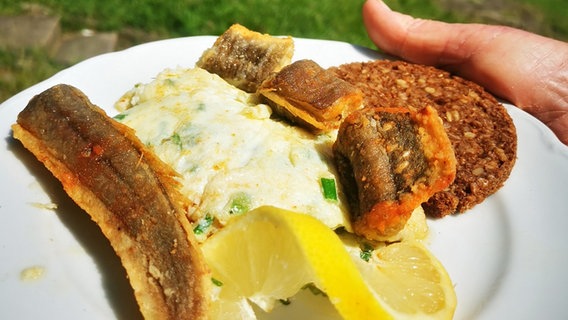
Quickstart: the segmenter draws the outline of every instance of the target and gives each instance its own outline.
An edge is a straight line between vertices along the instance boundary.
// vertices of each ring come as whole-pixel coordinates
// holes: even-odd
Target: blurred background
[[[91,55],[103,52],[121,50],[137,44],[167,38],[200,35],[218,35],[237,22],[253,30],[274,35],[290,35],[298,37],[339,40],[374,48],[364,31],[360,11],[364,0],[185,0],[164,1],[143,0],[0,0],[0,103],[18,92]],[[568,0],[384,0],[391,8],[418,17],[453,22],[476,22],[509,25],[568,42]],[[42,31],[48,38],[33,43],[31,35],[37,36]],[[91,45],[77,40],[98,39],[100,43]],[[85,51],[73,55],[72,50]]]

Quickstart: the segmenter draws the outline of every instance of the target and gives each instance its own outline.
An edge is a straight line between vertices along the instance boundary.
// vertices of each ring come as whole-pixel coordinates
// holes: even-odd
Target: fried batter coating
[[[316,62],[309,60],[299,60],[283,68],[280,72],[272,74],[269,78],[265,80],[257,91],[270,101],[276,112],[292,121],[301,125],[312,131],[327,131],[338,128],[341,122],[349,113],[361,107],[363,96],[360,90],[346,81],[340,79],[332,72],[319,66]]]
[[[291,62],[294,50],[294,43],[291,37],[276,37],[252,31],[241,25],[235,24],[218,37],[213,46],[205,51],[195,65],[220,76],[226,81],[240,89],[254,94],[258,87],[272,72],[276,72]]]
[[[446,188],[454,179],[456,171],[456,160],[449,140],[443,128],[442,122],[433,108],[427,106],[419,111],[413,111],[403,108],[366,108],[356,111],[347,117],[340,127],[333,149],[338,171],[351,207],[351,218],[354,232],[372,240],[387,240],[397,234],[405,225],[413,210],[435,193]]]

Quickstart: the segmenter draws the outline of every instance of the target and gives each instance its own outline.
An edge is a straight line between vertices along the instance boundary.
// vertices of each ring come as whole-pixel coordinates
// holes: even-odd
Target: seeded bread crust
[[[375,60],[377,61],[352,63],[331,68],[340,78],[349,82],[361,89],[364,95],[364,104],[368,107],[403,107],[418,110],[428,105],[434,107],[443,121],[445,129],[452,144],[457,161],[456,178],[449,188],[435,194],[423,206],[428,216],[441,217],[449,214],[462,213],[478,204],[501,188],[509,176],[516,160],[517,140],[516,130],[513,122],[506,110],[492,95],[476,84],[433,67],[414,64],[401,61]]]

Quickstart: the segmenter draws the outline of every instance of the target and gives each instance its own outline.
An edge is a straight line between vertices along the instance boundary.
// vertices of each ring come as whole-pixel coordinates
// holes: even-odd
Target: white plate
[[[40,318],[75,319],[131,319],[139,314],[120,262],[94,223],[66,196],[57,180],[11,137],[11,126],[17,115],[34,95],[58,83],[66,83],[78,87],[95,103],[112,115],[116,113],[112,104],[137,82],[146,82],[164,68],[180,66],[191,67],[204,50],[212,45],[215,37],[206,36],[175,39],[150,43],[84,61],[18,94],[0,106],[0,271],[0,319],[35,319]],[[500,191],[464,215],[429,221],[431,229],[431,249],[446,267],[455,284],[458,297],[456,319],[568,319],[568,311],[564,301],[568,295],[568,172],[568,151],[546,127],[529,115],[507,104],[518,131],[518,160],[509,179]],[[375,52],[344,43],[318,40],[296,39],[295,59],[309,58],[326,67],[352,61],[361,61],[380,57]],[[23,280],[20,273],[30,267],[37,267],[44,272],[37,280]],[[38,204],[57,203],[57,210],[42,209]]]

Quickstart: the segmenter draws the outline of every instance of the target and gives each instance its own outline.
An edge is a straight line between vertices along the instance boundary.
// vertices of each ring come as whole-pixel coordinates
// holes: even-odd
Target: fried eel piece
[[[361,107],[363,97],[362,92],[353,85],[339,78],[331,71],[324,69],[312,60],[299,60],[285,67],[277,73],[273,74],[263,82],[257,91],[263,96],[267,98],[278,114],[313,131],[327,131],[338,128],[341,122],[351,112]]]
[[[291,62],[294,50],[294,44],[291,37],[280,38],[252,31],[241,25],[235,24],[218,37],[213,46],[205,51],[195,65],[218,75],[226,81],[240,89],[254,94],[258,87],[272,72],[276,72]]]
[[[19,140],[60,180],[69,196],[91,216],[111,243],[126,270],[142,314],[147,319],[201,319],[206,317],[209,293],[209,272],[194,238],[190,224],[184,214],[185,200],[176,189],[175,172],[156,157],[136,138],[132,130],[108,117],[102,110],[92,104],[85,95],[76,88],[66,85],[57,85],[34,97],[19,115],[16,124],[12,125],[14,137]]]
[[[456,162],[451,144],[444,130],[441,120],[433,108],[427,107],[417,112],[402,108],[364,108],[349,115],[339,128],[338,136],[333,148],[338,171],[351,208],[351,218],[354,232],[372,240],[389,240],[404,227],[413,210],[435,193],[448,187],[454,179],[456,172]]]

